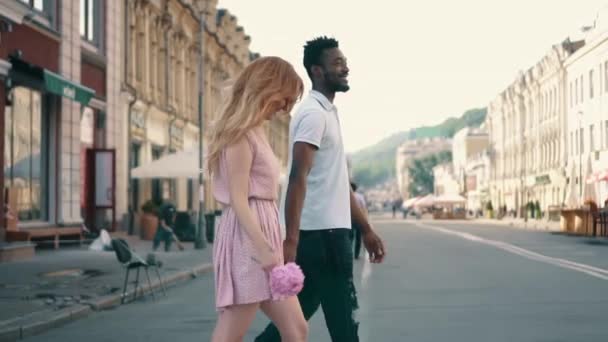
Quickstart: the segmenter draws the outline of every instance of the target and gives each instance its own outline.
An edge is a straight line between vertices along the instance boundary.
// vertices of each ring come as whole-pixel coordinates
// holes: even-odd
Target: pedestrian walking
[[[286,228],[286,235],[283,245],[284,258],[286,262],[297,260],[305,275],[304,288],[298,295],[304,316],[308,321],[321,305],[331,339],[335,342],[358,342],[358,324],[352,315],[357,307],[357,298],[353,281],[353,254],[350,236],[351,220],[361,227],[364,244],[370,254],[371,261],[375,263],[382,262],[385,256],[384,246],[359,208],[349,184],[349,179],[337,108],[333,103],[336,93],[349,91],[348,77],[349,71],[346,58],[340,50],[338,42],[334,38],[320,37],[306,43],[304,50],[304,66],[312,83],[313,89],[303,101],[290,122],[290,135],[289,182],[282,201]],[[281,338],[275,325],[271,324],[255,340],[259,342],[280,342]]]
[[[218,318],[211,341],[220,342],[242,340],[258,309],[262,310],[277,326],[283,341],[299,342],[307,340],[307,325],[296,297],[278,298],[274,296],[269,283],[269,273],[274,267],[283,263],[282,243],[278,211],[276,203],[280,165],[270,146],[262,123],[275,117],[290,112],[303,90],[303,82],[289,63],[277,57],[262,57],[249,64],[238,77],[228,94],[227,99],[211,132],[208,161],[208,166],[214,177],[214,197],[224,206],[213,249],[216,303]]]

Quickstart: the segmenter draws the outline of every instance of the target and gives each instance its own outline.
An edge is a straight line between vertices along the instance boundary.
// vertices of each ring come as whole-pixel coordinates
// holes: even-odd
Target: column
[[[80,211],[80,131],[80,124],[81,104],[62,97],[60,118],[61,122],[58,152],[60,166],[58,180],[59,201],[58,205],[59,213],[58,222],[66,224],[78,224],[83,222]],[[73,1],[62,1],[60,10],[62,21],[61,25],[62,41],[60,52],[60,72],[62,76],[69,80],[80,83],[81,61],[79,22],[80,14],[79,2]]]

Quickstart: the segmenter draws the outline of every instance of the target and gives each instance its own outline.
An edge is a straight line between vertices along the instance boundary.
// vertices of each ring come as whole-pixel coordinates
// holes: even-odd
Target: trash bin
[[[209,213],[205,214],[205,216],[206,238],[208,243],[213,243],[214,239],[215,231],[214,226],[215,228],[215,213],[213,212]]]

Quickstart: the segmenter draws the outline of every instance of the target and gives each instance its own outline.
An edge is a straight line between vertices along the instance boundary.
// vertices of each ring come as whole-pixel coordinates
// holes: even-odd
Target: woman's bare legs
[[[308,325],[303,314],[298,300],[296,296],[293,296],[280,301],[268,301],[261,303],[261,309],[273,322],[279,331],[283,342],[302,342],[307,341],[308,333]]]
[[[260,303],[235,305],[225,309],[219,313],[218,319],[212,337],[212,342],[241,342],[243,339],[255,316],[255,315]]]

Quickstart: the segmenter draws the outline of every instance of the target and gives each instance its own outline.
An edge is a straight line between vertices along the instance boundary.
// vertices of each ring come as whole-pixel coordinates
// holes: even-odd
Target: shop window
[[[17,214],[20,221],[43,221],[48,219],[48,173],[47,161],[48,157],[47,143],[49,130],[43,113],[47,107],[43,103],[44,98],[41,93],[24,87],[15,87],[11,93],[12,106],[5,108],[5,163],[4,167],[5,177],[5,188],[10,188],[15,194],[16,202],[13,209]]]

